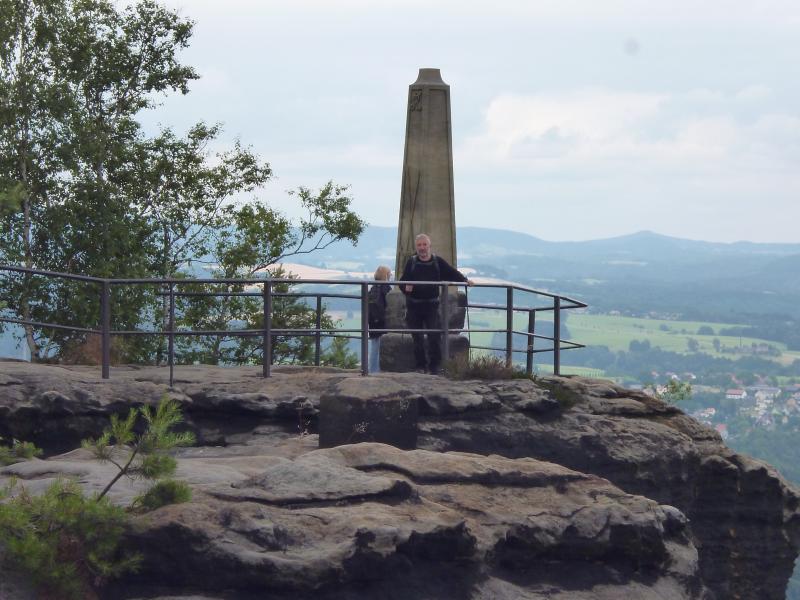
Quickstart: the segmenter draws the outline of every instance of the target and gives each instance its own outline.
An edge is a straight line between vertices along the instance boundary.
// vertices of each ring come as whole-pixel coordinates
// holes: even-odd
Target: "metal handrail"
[[[507,315],[505,328],[449,328],[449,301],[443,303],[443,326],[438,329],[423,329],[391,328],[373,329],[369,328],[367,292],[374,281],[285,278],[134,278],[122,279],[104,278],[42,270],[11,265],[0,265],[0,270],[98,284],[100,288],[101,325],[99,329],[43,322],[0,316],[0,321],[42,329],[53,328],[101,335],[103,379],[110,376],[110,341],[112,335],[159,335],[168,337],[169,349],[170,386],[174,380],[174,343],[176,336],[259,336],[263,338],[262,374],[269,378],[272,360],[271,341],[274,336],[315,336],[315,364],[320,365],[320,346],[322,337],[361,338],[361,371],[364,376],[369,372],[367,343],[370,333],[441,333],[443,338],[443,356],[448,357],[449,335],[453,333],[506,333],[505,348],[477,346],[471,348],[505,352],[507,365],[511,366],[514,353],[526,352],[526,372],[530,377],[533,366],[533,354],[553,351],[553,369],[555,374],[560,374],[560,351],[586,346],[560,338],[560,324],[561,310],[588,307],[585,303],[572,298],[516,284],[476,283],[468,287],[502,289],[506,291],[506,304],[467,303],[463,308],[505,310]],[[263,298],[264,325],[262,329],[180,330],[175,328],[175,298],[187,296],[247,296]],[[160,330],[111,330],[110,290],[112,286],[151,285],[169,289],[156,294],[169,297],[169,328]],[[316,328],[272,328],[272,300],[276,297],[316,297]],[[322,298],[336,298],[361,300],[361,326],[357,328],[330,328],[321,326]],[[294,285],[313,284],[359,286],[360,294],[340,294],[316,292],[273,292],[273,285]],[[251,286],[262,286],[261,291],[225,292],[179,292],[175,287],[200,284]],[[514,290],[552,299],[553,305],[523,307],[514,305]],[[551,311],[554,315],[553,337],[535,333],[536,313]],[[398,281],[390,280],[380,282],[391,285],[434,285],[440,288],[467,287],[465,282]],[[527,331],[514,330],[513,315],[519,311],[529,315]],[[513,335],[525,336],[528,340],[525,350],[513,348]],[[546,348],[534,348],[535,339],[550,340],[554,346]]]

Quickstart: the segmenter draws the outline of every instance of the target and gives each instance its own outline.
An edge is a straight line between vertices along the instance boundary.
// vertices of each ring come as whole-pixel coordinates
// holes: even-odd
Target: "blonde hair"
[[[391,273],[391,269],[387,266],[381,264],[376,270],[374,274],[374,280],[388,280]]]

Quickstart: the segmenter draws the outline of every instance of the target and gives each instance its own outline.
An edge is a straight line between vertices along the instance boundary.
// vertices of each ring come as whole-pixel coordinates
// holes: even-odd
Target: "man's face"
[[[415,241],[415,246],[418,257],[422,260],[428,260],[430,256],[431,247],[430,240],[426,238],[420,238]]]

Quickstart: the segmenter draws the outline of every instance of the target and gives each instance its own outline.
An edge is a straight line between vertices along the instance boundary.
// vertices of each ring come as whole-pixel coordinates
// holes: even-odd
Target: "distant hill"
[[[800,244],[772,244],[745,242],[720,243],[680,239],[645,231],[619,237],[605,239],[573,242],[556,242],[543,240],[527,234],[506,230],[472,227],[464,227],[457,230],[459,259],[468,263],[474,261],[478,262],[510,256],[530,256],[601,262],[630,260],[637,262],[696,261],[707,262],[717,258],[743,258],[748,257],[773,258],[800,254]],[[337,243],[320,252],[304,256],[302,260],[319,264],[325,261],[335,261],[372,260],[394,256],[396,235],[396,228],[388,227],[368,226],[355,248],[346,243]]]
[[[652,311],[728,319],[733,315],[764,314],[800,315],[800,244],[772,244],[747,242],[721,243],[680,239],[645,231],[614,238],[575,242],[552,242],[514,231],[472,227],[458,228],[458,265],[473,267],[481,274],[509,279],[535,287],[544,287],[581,298],[600,310],[620,310],[638,313]],[[381,263],[393,266],[396,228],[369,226],[356,247],[340,242],[323,251],[291,259],[309,265],[368,272]]]

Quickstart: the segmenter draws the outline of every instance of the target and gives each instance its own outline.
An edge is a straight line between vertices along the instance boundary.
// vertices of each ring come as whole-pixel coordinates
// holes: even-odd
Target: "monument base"
[[[393,372],[404,372],[413,371],[416,367],[414,355],[413,341],[411,334],[390,333],[382,336],[380,352],[380,367],[382,371]],[[451,360],[469,353],[470,343],[466,336],[451,334],[449,338],[449,357],[443,357],[444,361]]]
[[[394,287],[387,296],[386,327],[393,329],[406,328],[406,297],[399,289]],[[462,290],[450,291],[447,296],[449,304],[449,327],[452,329],[463,329],[466,317],[467,294]],[[440,317],[443,313],[443,308],[440,301]]]

